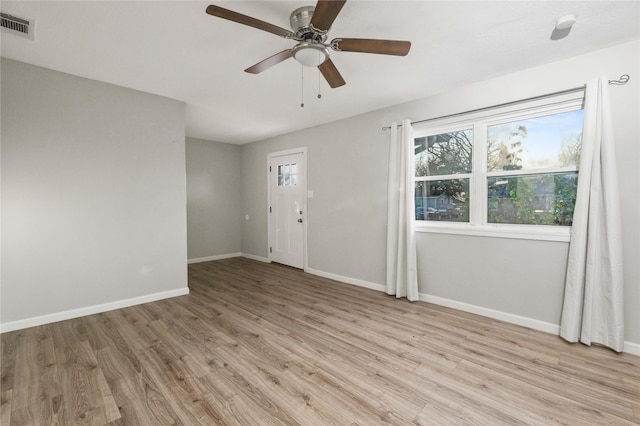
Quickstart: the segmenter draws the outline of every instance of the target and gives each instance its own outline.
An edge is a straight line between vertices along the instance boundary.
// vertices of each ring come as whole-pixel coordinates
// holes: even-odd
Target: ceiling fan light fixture
[[[302,41],[292,48],[292,56],[301,64],[308,67],[317,67],[329,58],[329,50],[323,45],[313,41]]]

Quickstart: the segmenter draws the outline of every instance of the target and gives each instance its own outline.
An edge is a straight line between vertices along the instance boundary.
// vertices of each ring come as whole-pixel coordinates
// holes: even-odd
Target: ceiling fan
[[[327,43],[327,33],[347,0],[319,0],[315,6],[304,6],[293,11],[289,19],[293,32],[277,26],[215,5],[209,5],[206,10],[207,14],[259,29],[298,42],[293,48],[287,49],[257,63],[244,71],[249,73],[258,74],[279,63],[292,57],[304,66],[317,67],[328,83],[333,88],[340,87],[346,83],[330,58],[330,49],[341,52],[356,52],[402,56],[407,55],[412,44],[408,41],[352,38],[336,38]]]

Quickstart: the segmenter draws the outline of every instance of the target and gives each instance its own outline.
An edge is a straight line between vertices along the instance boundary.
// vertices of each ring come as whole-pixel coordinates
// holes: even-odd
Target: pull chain
[[[301,105],[299,106],[304,107],[304,66],[301,65]]]
[[[320,99],[322,98],[321,91],[321,77],[319,69],[318,70],[318,93],[317,98]]]

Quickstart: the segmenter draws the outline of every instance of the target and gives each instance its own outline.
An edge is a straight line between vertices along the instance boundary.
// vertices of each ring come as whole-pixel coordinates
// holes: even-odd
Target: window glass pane
[[[561,167],[568,166],[578,166],[582,134],[583,110],[572,111],[506,123],[487,127],[487,136],[488,150],[487,155],[488,171],[520,170]]]
[[[283,186],[283,169],[282,171],[283,166],[282,165],[278,165],[277,171],[278,169],[278,176],[277,174],[278,181],[277,185],[279,186]]]
[[[495,223],[571,226],[576,194],[578,172],[573,172],[563,173],[500,177],[491,177],[487,179],[488,199],[488,223]]]
[[[283,171],[284,177],[284,185],[286,186],[290,185],[290,168],[289,164],[285,164],[283,167],[284,173]]]
[[[416,176],[432,176],[465,173],[471,173],[473,132],[470,128],[466,130],[454,131],[415,139],[415,164]]]
[[[297,165],[296,163],[292,163],[291,165],[290,176],[290,185],[292,186],[296,186],[297,184]]]
[[[451,180],[421,181],[415,183],[415,214],[416,220],[425,220],[444,221],[469,222],[469,179],[453,179]]]

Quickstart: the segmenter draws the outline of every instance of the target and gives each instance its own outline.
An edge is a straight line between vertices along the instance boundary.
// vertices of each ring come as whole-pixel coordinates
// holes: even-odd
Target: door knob
[[[297,221],[300,223],[304,222],[303,221],[302,217],[301,219],[300,217]]]

